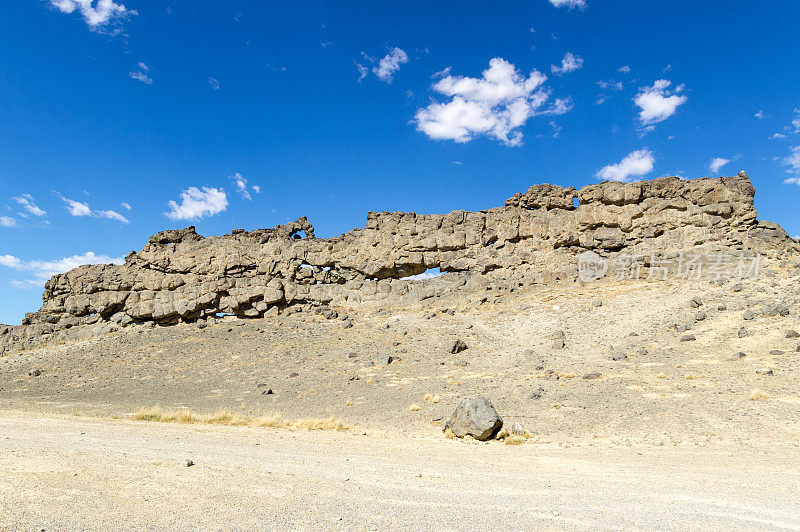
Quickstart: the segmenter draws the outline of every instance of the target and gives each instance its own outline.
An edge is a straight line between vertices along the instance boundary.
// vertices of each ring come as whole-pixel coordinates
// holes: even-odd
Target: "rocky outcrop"
[[[255,318],[273,309],[299,305],[357,305],[374,300],[430,297],[432,287],[405,279],[433,268],[453,273],[434,290],[471,290],[490,282],[513,286],[577,278],[575,256],[589,249],[603,256],[647,250],[671,253],[695,246],[768,252],[797,246],[778,225],[758,221],[753,205],[755,191],[746,173],[731,177],[682,180],[673,176],[635,183],[606,182],[578,189],[539,184],[509,199],[505,206],[478,212],[456,211],[446,214],[422,215],[398,212],[368,213],[366,224],[336,238],[314,238],[314,228],[305,217],[286,225],[252,231],[237,229],[227,236],[201,237],[193,227],[164,231],[152,236],[141,251],[127,255],[124,265],[86,265],[54,277],[46,283],[41,310],[26,316],[21,327],[0,327],[0,351],[33,346],[40,342],[59,338],[60,332],[80,327],[102,332],[137,323],[170,324],[208,318],[223,313]]]

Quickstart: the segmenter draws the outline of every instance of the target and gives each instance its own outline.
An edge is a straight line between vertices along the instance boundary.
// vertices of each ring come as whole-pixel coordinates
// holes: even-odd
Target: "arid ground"
[[[399,308],[383,306],[338,309],[354,326],[310,312],[248,320],[228,319],[210,326],[135,327],[95,338],[0,357],[0,492],[0,525],[10,528],[150,527],[259,529],[276,527],[382,529],[387,528],[430,529],[496,526],[519,528],[738,528],[799,529],[800,390],[797,281],[788,268],[769,263],[760,279],[721,283],[676,281],[567,283],[486,294],[450,295]],[[445,440],[441,425],[463,397],[489,397],[507,425],[522,423],[531,436],[522,446]],[[136,411],[155,406],[171,412],[209,414],[222,410],[249,417],[281,414],[285,419],[339,417],[350,429],[323,431],[133,421]],[[549,336],[563,330],[566,346],[558,349]],[[460,338],[468,349],[451,354],[451,346]]]

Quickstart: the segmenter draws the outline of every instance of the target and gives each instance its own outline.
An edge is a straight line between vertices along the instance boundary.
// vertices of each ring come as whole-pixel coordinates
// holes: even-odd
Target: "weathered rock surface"
[[[334,238],[314,238],[314,228],[305,217],[285,225],[251,231],[237,229],[227,236],[201,237],[193,227],[163,231],[151,237],[142,251],[129,253],[123,265],[84,265],[47,281],[40,311],[26,315],[22,326],[0,326],[0,352],[33,347],[43,343],[94,336],[137,324],[167,325],[209,319],[223,313],[244,318],[255,318],[293,307],[325,307],[328,316],[335,317],[334,306],[341,308],[386,300],[422,300],[450,291],[476,292],[491,287],[507,289],[528,284],[577,279],[576,255],[590,249],[611,262],[621,254],[674,255],[688,249],[774,253],[798,250],[798,245],[777,225],[757,220],[753,204],[755,191],[746,174],[730,177],[683,180],[673,176],[635,183],[606,182],[577,189],[538,184],[508,200],[505,206],[478,212],[454,211],[447,214],[422,215],[398,212],[368,213],[366,225]],[[436,267],[448,275],[420,282],[405,278]]]
[[[445,424],[444,428],[452,431],[455,436],[460,438],[471,436],[478,440],[483,441],[490,439],[502,428],[503,420],[498,414],[489,400],[482,397],[464,399],[456,408],[451,417]]]

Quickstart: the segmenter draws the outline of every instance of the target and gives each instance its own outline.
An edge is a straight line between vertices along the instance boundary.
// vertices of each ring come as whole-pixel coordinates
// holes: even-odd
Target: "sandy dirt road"
[[[469,444],[446,440],[438,436],[374,431],[314,432],[241,427],[194,426],[1,412],[0,417],[0,528],[19,530],[104,529],[216,529],[220,530],[287,529],[612,529],[741,529],[800,530],[799,449],[796,444],[753,446],[700,445],[623,447],[600,443],[584,446]],[[187,458],[196,464],[187,468]]]

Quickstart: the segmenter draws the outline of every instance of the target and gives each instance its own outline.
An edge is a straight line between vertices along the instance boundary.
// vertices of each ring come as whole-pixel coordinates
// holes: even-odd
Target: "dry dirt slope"
[[[358,427],[395,428],[411,433],[434,434],[461,398],[480,394],[490,398],[507,422],[520,421],[541,441],[638,441],[662,445],[691,441],[798,441],[800,397],[799,344],[790,332],[800,329],[797,281],[775,267],[775,274],[737,285],[682,281],[590,284],[567,283],[467,298],[455,295],[401,308],[363,306],[344,310],[354,325],[344,329],[341,319],[329,320],[312,312],[252,320],[231,320],[202,329],[190,325],[128,329],[99,338],[9,355],[0,359],[0,403],[6,409],[124,417],[142,407],[154,405],[209,413],[221,408],[252,415],[280,413],[288,417],[337,416]],[[566,334],[566,347],[555,350],[548,336],[559,330]],[[469,349],[454,355],[449,351],[456,338],[464,341]],[[763,391],[767,398],[751,401],[753,389]],[[703,304],[696,309],[688,302],[696,295]]]

